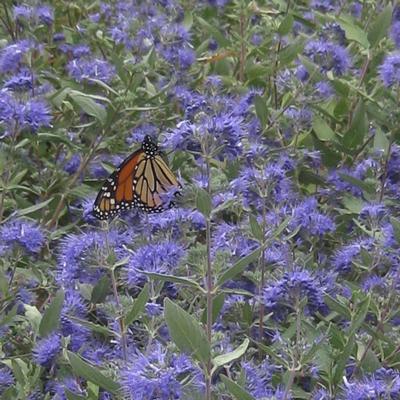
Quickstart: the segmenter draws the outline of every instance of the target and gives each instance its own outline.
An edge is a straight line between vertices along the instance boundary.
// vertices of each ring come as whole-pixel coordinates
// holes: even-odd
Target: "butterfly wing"
[[[101,220],[105,220],[116,215],[125,209],[129,209],[136,206],[132,180],[135,169],[144,157],[144,151],[139,149],[128,157],[110,176],[104,183],[94,203],[93,209],[93,213],[95,217]]]
[[[170,169],[158,153],[156,155],[148,157],[142,162],[138,166],[134,175],[133,185],[134,187],[134,196],[139,208],[148,213],[154,213],[161,212],[173,206],[175,204],[171,201],[165,200],[172,191],[172,195],[179,192],[181,186]]]
[[[94,203],[93,212],[94,216],[101,220],[105,220],[118,214],[123,210],[136,207],[148,213],[156,213],[161,212],[175,205],[170,199],[170,194],[174,195],[179,193],[181,186],[168,166],[161,157],[157,146],[149,137],[145,137],[142,147],[127,158],[105,182],[102,187]]]

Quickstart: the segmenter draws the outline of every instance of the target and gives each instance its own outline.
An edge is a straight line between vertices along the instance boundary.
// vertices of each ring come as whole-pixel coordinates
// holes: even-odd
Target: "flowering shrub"
[[[321,0],[302,1],[222,0],[122,0],[50,2],[4,0],[0,6],[0,389],[1,399],[262,400],[400,399],[400,215],[400,146],[398,101],[400,92],[400,7],[393,2]],[[90,213],[103,180],[148,136],[156,140],[183,187],[175,208],[150,216],[134,209],[104,223]]]

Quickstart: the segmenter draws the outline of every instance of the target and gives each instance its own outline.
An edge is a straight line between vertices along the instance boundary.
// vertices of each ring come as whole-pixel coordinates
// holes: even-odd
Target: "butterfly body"
[[[162,158],[161,153],[156,143],[153,142],[149,136],[146,136],[142,144],[142,147],[127,158],[123,162],[105,182],[102,187],[94,203],[93,212],[94,216],[101,220],[105,220],[114,216],[127,209],[136,208],[148,213],[159,213],[173,206],[173,202],[167,202],[163,201],[163,195],[167,194],[171,191],[179,192],[181,186],[170,169]]]

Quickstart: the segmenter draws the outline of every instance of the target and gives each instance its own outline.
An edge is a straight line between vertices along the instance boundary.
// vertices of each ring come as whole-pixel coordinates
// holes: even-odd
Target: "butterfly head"
[[[142,148],[146,155],[151,156],[153,156],[159,154],[159,149],[157,145],[152,139],[149,135],[146,135],[142,143]]]

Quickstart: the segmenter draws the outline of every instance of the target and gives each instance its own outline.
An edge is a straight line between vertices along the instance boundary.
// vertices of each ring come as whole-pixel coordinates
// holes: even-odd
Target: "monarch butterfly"
[[[141,148],[133,153],[127,158],[122,163],[110,176],[103,185],[94,203],[93,210],[93,215],[102,221],[118,214],[125,209],[138,208],[148,213],[159,213],[173,206],[173,202],[167,201],[163,197],[172,192],[179,193],[181,186],[170,169],[161,156],[161,152],[156,143],[153,142],[150,136],[146,135],[143,141]]]

